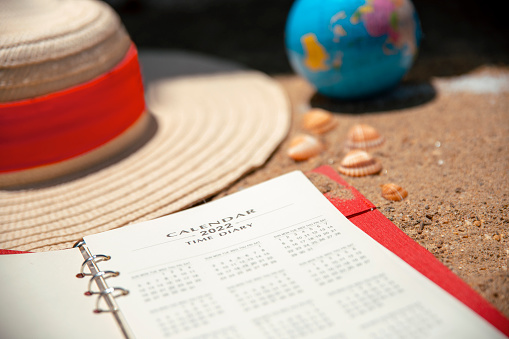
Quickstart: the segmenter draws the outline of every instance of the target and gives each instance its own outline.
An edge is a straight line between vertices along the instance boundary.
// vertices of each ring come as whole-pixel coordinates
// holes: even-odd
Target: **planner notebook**
[[[0,256],[0,338],[9,338],[335,338],[504,338],[509,335],[509,320],[424,249],[401,231],[378,211],[375,206],[349,185],[331,167],[320,167],[308,175],[323,176],[338,183],[345,195],[322,194],[302,172],[292,172],[220,199],[161,218],[85,237],[74,249],[59,251]]]

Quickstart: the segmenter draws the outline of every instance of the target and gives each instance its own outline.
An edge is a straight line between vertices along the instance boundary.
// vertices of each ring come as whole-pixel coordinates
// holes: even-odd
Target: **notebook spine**
[[[79,249],[84,259],[79,272],[75,277],[81,278],[89,277],[88,290],[84,292],[85,296],[97,296],[96,303],[96,308],[92,311],[95,313],[103,313],[105,312],[112,313],[126,339],[134,339],[134,336],[131,332],[123,316],[118,307],[116,298],[127,295],[129,291],[121,287],[109,287],[107,279],[119,276],[119,271],[101,270],[97,264],[102,261],[107,261],[111,259],[110,255],[100,254],[92,254],[89,249],[84,240],[80,240],[73,246]],[[101,307],[101,301],[106,305],[106,307]]]

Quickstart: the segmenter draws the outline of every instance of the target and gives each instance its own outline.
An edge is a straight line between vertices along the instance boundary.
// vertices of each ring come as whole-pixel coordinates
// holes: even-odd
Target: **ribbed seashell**
[[[312,136],[303,134],[302,135],[298,135],[291,140],[289,145],[288,156],[293,159],[297,161],[301,161],[306,160],[319,154],[324,148],[323,144],[316,138]]]
[[[365,124],[356,124],[350,128],[347,134],[346,147],[347,150],[351,150],[356,149],[366,150],[378,147],[384,143],[385,139],[375,128],[369,125]]]
[[[381,171],[382,167],[380,162],[365,151],[361,150],[353,150],[348,152],[342,160],[338,168],[338,171],[343,174],[350,176],[357,177],[365,176],[375,174]]]
[[[313,133],[318,134],[322,134],[327,132],[331,130],[336,127],[337,121],[331,112],[318,108],[314,108],[305,113],[302,120],[302,127],[307,130]]]
[[[400,201],[407,197],[408,193],[407,191],[400,186],[393,183],[389,183],[381,186],[382,192],[382,197],[388,200],[395,201]]]

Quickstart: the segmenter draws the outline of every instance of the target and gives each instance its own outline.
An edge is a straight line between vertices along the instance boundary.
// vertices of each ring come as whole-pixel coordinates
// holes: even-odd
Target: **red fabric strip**
[[[20,251],[12,250],[0,249],[0,255],[6,255],[15,254],[32,253],[30,252]]]
[[[6,172],[20,170],[58,162],[74,157],[97,148],[118,136],[134,123],[145,110],[143,88],[136,49],[133,43],[123,60],[112,70],[88,82],[57,92],[36,98],[0,104],[0,172]]]
[[[329,200],[344,216],[348,218],[355,215],[368,211],[375,209],[375,205],[368,200],[359,192],[353,187],[348,184],[332,167],[328,166],[322,166],[312,171],[313,172],[322,174],[326,176],[335,181],[345,188],[351,192],[354,198],[350,200],[339,199],[331,196],[326,193],[325,195]]]

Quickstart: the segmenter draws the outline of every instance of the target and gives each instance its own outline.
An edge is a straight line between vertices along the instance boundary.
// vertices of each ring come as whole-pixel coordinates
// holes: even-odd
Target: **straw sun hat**
[[[97,1],[31,0],[1,0],[0,9],[0,249],[42,251],[66,248],[85,235],[104,231],[171,213],[196,203],[218,192],[247,172],[263,164],[287,134],[290,119],[289,105],[284,92],[269,76],[225,62],[182,52],[140,52],[140,56],[115,12],[105,4]]]

